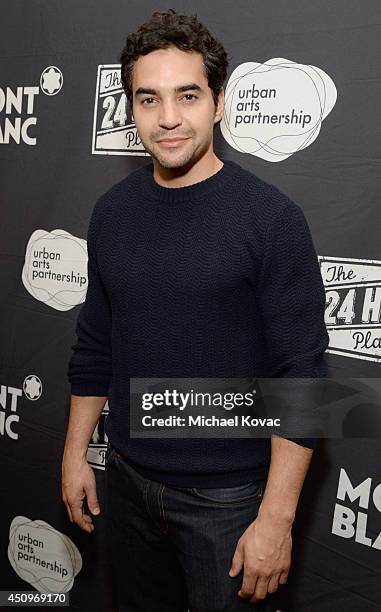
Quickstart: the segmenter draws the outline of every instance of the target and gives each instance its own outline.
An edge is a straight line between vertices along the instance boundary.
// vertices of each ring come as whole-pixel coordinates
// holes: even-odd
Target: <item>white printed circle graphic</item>
[[[75,578],[82,568],[82,558],[80,552],[71,539],[48,523],[39,519],[33,520],[23,516],[16,516],[12,521],[9,532],[8,559],[16,574],[23,580],[41,593],[64,593],[70,591],[73,586]]]
[[[238,151],[256,156],[270,162],[278,162],[286,159],[295,153],[311,145],[318,136],[323,121],[334,107],[337,97],[337,90],[331,78],[322,70],[316,66],[300,64],[284,58],[272,58],[262,64],[257,62],[246,62],[236,67],[229,79],[226,89],[224,114],[220,124],[221,133],[228,144]]]
[[[63,75],[60,69],[55,66],[47,66],[42,73],[40,79],[40,85],[41,89],[46,95],[51,96],[56,95],[61,90],[63,83]]]
[[[88,281],[87,274],[87,242],[70,234],[64,230],[58,229],[47,231],[40,229],[33,232],[26,247],[25,262],[22,272],[22,281],[27,291],[36,299],[57,310],[66,311],[85,301]]]
[[[36,375],[29,375],[24,379],[23,386],[23,390],[25,395],[29,400],[34,401],[38,400],[42,394],[42,382],[40,378]]]

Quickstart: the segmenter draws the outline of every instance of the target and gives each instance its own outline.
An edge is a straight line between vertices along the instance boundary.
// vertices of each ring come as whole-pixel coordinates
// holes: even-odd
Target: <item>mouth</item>
[[[187,141],[190,138],[188,137],[184,138],[166,138],[158,140],[157,143],[164,147],[175,147],[180,145]]]

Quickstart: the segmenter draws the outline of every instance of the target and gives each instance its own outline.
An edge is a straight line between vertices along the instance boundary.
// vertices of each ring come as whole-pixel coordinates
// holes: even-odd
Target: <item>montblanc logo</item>
[[[29,375],[24,379],[23,386],[23,390],[25,395],[29,400],[34,401],[38,400],[42,394],[42,384],[41,380],[38,376],[34,375]]]
[[[319,256],[320,267],[323,281],[326,291],[326,300],[325,321],[330,340],[328,352],[335,354],[376,362],[381,362],[381,260],[376,260]]]
[[[36,106],[36,101],[37,97],[41,92],[49,96],[54,96],[61,91],[63,83],[63,75],[60,69],[55,66],[49,66],[43,70],[40,76],[40,86],[34,85],[22,85],[14,87],[0,87],[0,111],[1,115],[0,130],[0,144],[24,144],[33,146],[37,144],[37,139],[38,129],[37,124],[38,120]]]
[[[99,65],[96,85],[93,126],[92,149],[92,154],[117,155],[126,155],[145,156],[150,154],[145,151],[139,136],[121,83],[120,64]]]
[[[54,66],[49,66],[42,72],[40,80],[40,86],[42,91],[47,95],[52,96],[57,94],[61,90],[63,83],[63,75],[60,69]]]
[[[19,400],[23,394],[29,401],[36,401],[42,396],[42,382],[40,378],[34,374],[27,375],[22,384],[22,388],[17,388],[12,386],[0,385],[0,436],[7,437],[14,440],[18,440],[18,425],[20,421],[20,415],[18,414],[19,404]]]
[[[378,512],[381,512],[381,483],[374,485],[371,477],[366,478],[362,481],[354,484],[345,469],[341,467],[337,492],[337,498],[341,503],[336,503],[335,506],[332,527],[332,533],[339,537],[353,540],[358,543],[381,551],[381,532],[375,537],[375,530],[368,526],[368,511],[374,507]]]
[[[311,145],[318,136],[323,121],[334,107],[337,96],[336,88],[331,78],[322,70],[315,66],[302,64],[283,58],[272,58],[263,63],[249,62],[241,64],[233,71],[226,86],[224,115],[220,123],[220,128],[223,136],[230,146],[243,153],[247,153],[271,162],[278,162],[286,159],[295,153]]]

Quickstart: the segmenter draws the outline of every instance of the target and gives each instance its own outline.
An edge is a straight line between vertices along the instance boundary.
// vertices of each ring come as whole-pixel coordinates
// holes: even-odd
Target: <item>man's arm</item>
[[[70,412],[63,457],[76,457],[80,459],[86,458],[89,443],[97,423],[107,400],[107,396],[79,396],[71,394],[70,399]]]
[[[259,381],[260,387],[270,389],[270,398],[273,390],[282,400],[281,405],[289,405],[291,410],[289,423],[296,422],[300,433],[295,430],[295,437],[283,436],[296,444],[312,449],[316,448],[317,440],[311,437],[301,437],[300,430],[307,433],[308,416],[312,416],[312,422],[320,404],[322,387],[320,379],[327,376],[328,370],[324,354],[330,342],[324,319],[326,300],[325,291],[318,261],[310,230],[301,208],[282,194],[285,199],[285,204],[268,229],[256,291],[257,299],[262,322],[266,355],[265,362],[267,380]],[[287,414],[284,413],[287,431]],[[283,398],[287,400],[287,404],[283,404]]]
[[[330,340],[324,323],[325,293],[317,258],[310,231],[302,210],[285,197],[285,205],[280,211],[268,232],[263,254],[263,262],[257,285],[257,298],[262,320],[266,349],[267,377],[282,379],[278,388],[288,389],[287,400],[295,415],[300,407],[300,424],[303,424],[303,415],[313,414],[319,404],[317,379],[326,376],[328,368],[323,356]],[[236,575],[244,565],[244,575],[241,589],[238,594],[253,603],[265,598],[267,594],[276,591],[279,584],[286,582],[291,562],[292,537],[291,531],[301,490],[317,440],[313,438],[282,438],[274,436],[271,440],[271,461],[266,487],[256,520],[251,524],[238,541],[232,561],[232,576]],[[294,378],[304,378],[303,385],[292,382]]]
[[[295,414],[299,414],[303,431],[303,418],[319,409],[322,387],[319,380],[327,375],[327,365],[323,355],[330,341],[324,321],[325,301],[325,292],[317,257],[309,227],[301,209],[290,201],[279,215],[269,233],[257,289],[267,345],[267,360],[268,376],[276,379],[273,389],[279,389],[280,397],[287,388],[287,401]],[[293,522],[299,497],[317,441],[315,438],[294,438],[271,436],[271,460],[267,483],[260,510],[261,515],[285,522]]]
[[[293,442],[288,439],[272,436],[271,441],[271,460],[266,487],[261,504],[258,515],[267,519],[273,524],[277,523],[291,526],[295,517],[297,505],[304,481],[312,458],[313,450]]]
[[[108,295],[101,276],[98,261],[98,243],[107,207],[106,201],[101,197],[96,201],[89,223],[87,235],[87,259],[88,283],[85,300],[78,315],[76,326],[77,341],[72,347],[73,352],[68,364],[67,375],[71,384],[71,394],[81,396],[107,396],[112,376],[111,319],[111,307]]]
[[[287,439],[273,436],[271,440],[271,462],[265,492],[255,521],[251,523],[239,540],[232,561],[230,576],[235,576],[244,564],[244,575],[241,589],[237,594],[253,603],[263,600],[267,594],[275,592],[280,584],[286,583],[291,563],[292,536],[291,531],[301,490],[312,456],[312,450]]]
[[[106,401],[108,397],[94,396],[81,396],[71,395],[70,415],[62,461],[62,497],[67,509],[70,520],[89,533],[94,529],[91,516],[84,514],[83,501],[86,496],[88,506],[92,514],[98,515],[100,511],[96,490],[96,483],[94,473],[86,458],[88,445]]]
[[[71,384],[70,413],[66,439],[62,462],[62,497],[65,504],[71,521],[75,522],[83,529],[91,533],[94,528],[91,517],[83,513],[83,501],[86,496],[90,511],[94,514],[99,514],[99,506],[97,498],[95,474],[86,459],[88,445],[106,401],[112,376],[111,333],[111,310],[109,300],[100,273],[97,258],[97,241],[102,227],[103,209],[105,203],[101,197],[96,203],[90,221],[87,236],[88,266],[88,284],[85,301],[79,313],[76,327],[77,341],[72,347],[73,351],[68,366],[67,374]]]

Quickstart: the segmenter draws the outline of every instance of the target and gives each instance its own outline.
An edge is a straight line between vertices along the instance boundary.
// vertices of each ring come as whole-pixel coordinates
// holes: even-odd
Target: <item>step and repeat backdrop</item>
[[[225,45],[230,61],[225,88],[227,112],[215,131],[215,151],[221,159],[232,159],[282,190],[302,207],[311,230],[326,291],[326,323],[331,341],[326,356],[330,368],[332,407],[346,406],[345,419],[341,419],[335,437],[321,439],[302,492],[294,528],[293,562],[287,585],[279,589],[279,610],[367,612],[381,610],[381,405],[376,383],[380,376],[381,350],[381,144],[381,6],[377,1],[327,0],[312,3],[238,0],[174,1],[169,6],[180,12],[195,13]],[[2,470],[0,540],[0,589],[68,593],[72,610],[115,610],[116,604],[104,515],[95,518],[96,529],[90,536],[69,522],[60,492],[61,459],[69,411],[70,389],[65,373],[75,338],[75,323],[87,291],[87,226],[96,199],[112,185],[151,159],[143,149],[121,85],[119,55],[126,37],[156,10],[168,10],[167,2],[112,0],[107,2],[43,0],[1,1],[0,46],[1,271],[0,454]],[[100,502],[104,510],[104,470],[106,406],[89,445],[88,458],[95,471]]]

